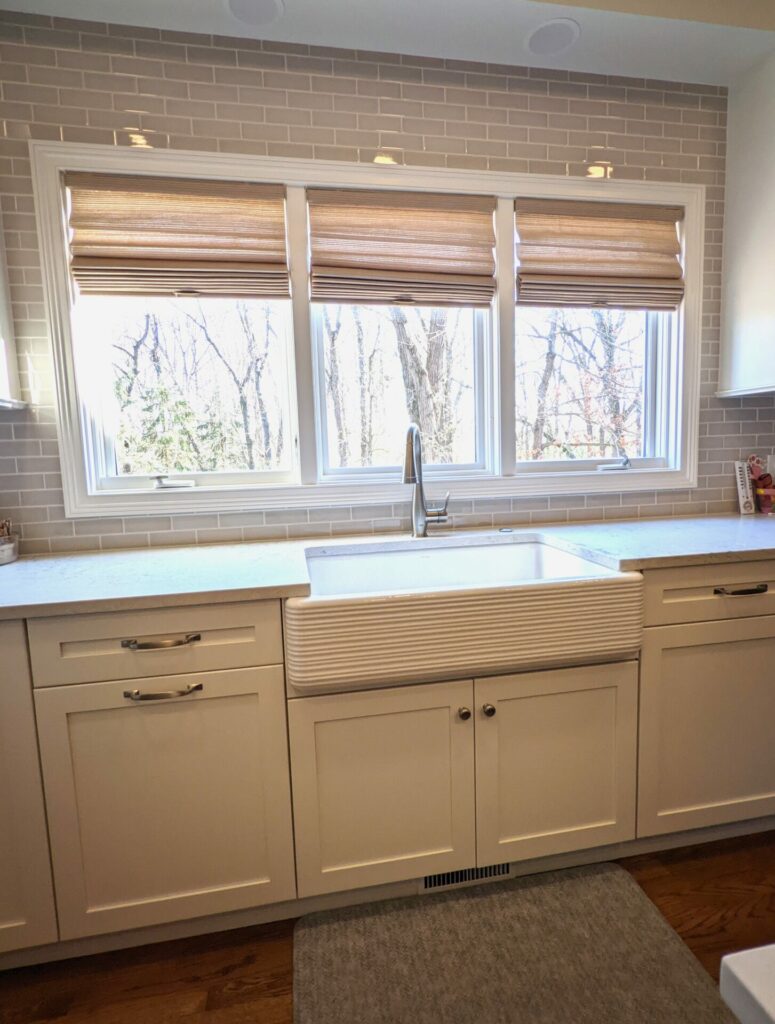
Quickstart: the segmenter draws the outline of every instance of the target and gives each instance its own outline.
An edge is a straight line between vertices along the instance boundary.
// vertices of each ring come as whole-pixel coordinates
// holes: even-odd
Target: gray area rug
[[[615,865],[594,865],[431,896],[395,900],[309,915],[297,923],[294,940],[294,1024],[629,1024],[734,1024],[735,1019],[723,1004],[711,979],[630,876]]]

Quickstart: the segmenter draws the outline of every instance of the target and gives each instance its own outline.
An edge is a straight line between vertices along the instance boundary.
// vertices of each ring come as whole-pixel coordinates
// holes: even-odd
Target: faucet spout
[[[417,465],[421,463],[421,441],[419,428],[417,424],[411,423],[407,431],[403,476],[403,483],[408,484],[413,484],[417,483]]]
[[[429,506],[426,501],[423,483],[421,434],[417,424],[411,423],[407,431],[403,475],[403,482],[413,486],[412,505],[412,537],[427,537],[427,528],[429,523],[440,524],[447,522],[447,511],[449,496],[448,491],[442,504],[438,506]]]

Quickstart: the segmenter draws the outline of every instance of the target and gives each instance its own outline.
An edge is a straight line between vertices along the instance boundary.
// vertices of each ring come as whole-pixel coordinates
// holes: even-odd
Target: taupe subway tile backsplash
[[[736,509],[732,463],[752,450],[770,451],[775,443],[775,410],[772,397],[717,400],[726,117],[726,91],[716,87],[208,36],[0,12],[0,191],[24,397],[35,403],[26,411],[0,411],[0,515],[19,523],[24,553],[337,535],[408,529],[409,503],[303,510],[71,520],[64,517],[53,410],[53,378],[36,235],[27,140],[42,139],[129,145],[128,111],[153,147],[369,162],[382,146],[405,165],[583,176],[589,147],[604,146],[621,178],[705,184],[707,191],[699,488],[681,492],[455,501],[450,504],[454,528],[724,512]]]

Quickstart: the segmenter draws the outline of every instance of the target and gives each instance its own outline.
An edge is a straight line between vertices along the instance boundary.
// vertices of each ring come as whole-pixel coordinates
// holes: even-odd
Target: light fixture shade
[[[570,18],[555,18],[543,23],[530,32],[525,41],[526,49],[535,56],[546,57],[557,56],[566,52],[577,42],[581,33],[581,28],[578,22]]]
[[[265,26],[279,19],[284,12],[284,5],[283,0],[226,0],[226,7],[230,14],[237,20],[247,25],[254,26]]]

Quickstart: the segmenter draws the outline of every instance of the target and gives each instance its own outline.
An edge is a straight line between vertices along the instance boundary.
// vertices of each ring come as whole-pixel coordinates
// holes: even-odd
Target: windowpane
[[[477,459],[476,412],[477,313],[474,309],[324,304],[314,306],[320,338],[327,440],[326,465],[331,468],[393,467],[402,464],[407,425],[414,420],[421,427],[424,459],[427,464],[474,464]]]
[[[289,333],[288,302],[214,298],[170,298],[81,296],[75,305],[74,330],[79,368],[79,385],[100,398],[108,433],[112,435],[115,452],[115,471],[110,465],[107,472],[125,476],[157,474],[287,470],[292,460],[286,356]]]
[[[516,456],[518,461],[597,459],[644,456],[645,452],[644,424],[647,365],[647,316],[646,312],[606,309],[516,307]]]

